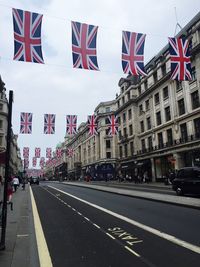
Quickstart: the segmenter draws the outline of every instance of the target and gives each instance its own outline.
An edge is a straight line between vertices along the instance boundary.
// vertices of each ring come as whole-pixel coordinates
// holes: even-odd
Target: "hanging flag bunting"
[[[185,80],[192,80],[191,71],[191,67],[189,43],[191,42],[185,38],[172,38],[168,37],[169,43],[169,49],[171,64],[171,79],[174,80],[184,81]]]
[[[23,150],[23,156],[25,159],[29,158],[29,147],[24,147]]]
[[[42,54],[41,43],[41,29],[42,19],[43,15],[42,15],[35,13],[12,8],[13,14],[14,36],[14,60],[29,62],[40,63],[44,63]]]
[[[88,117],[88,121],[89,135],[98,135],[97,128],[98,124],[97,126],[97,116],[93,115],[89,115]]]
[[[117,134],[118,132],[118,117],[113,114],[110,116],[108,116],[108,118],[109,122],[110,122],[108,135],[112,136]]]
[[[87,69],[92,70],[99,70],[96,53],[96,39],[98,27],[96,26],[91,25],[72,21],[71,23],[72,27],[72,45],[73,67],[76,68]]]
[[[35,167],[36,167],[37,163],[37,159],[38,158],[34,157],[32,159],[32,166]]]
[[[77,115],[67,115],[66,118],[66,134],[71,135],[76,134],[77,132],[76,128],[77,124]]]
[[[52,156],[52,149],[50,148],[46,148],[46,158],[51,158]]]
[[[55,132],[55,114],[44,114],[44,134],[54,134]]]
[[[67,151],[67,156],[69,157],[73,157],[74,150],[72,149],[74,148],[68,148]]]
[[[40,159],[40,167],[42,167],[43,168],[45,163],[45,159],[46,158],[42,157]]]
[[[62,155],[62,149],[61,148],[57,148],[56,150],[56,154],[57,158],[60,158]]]
[[[24,168],[28,168],[29,166],[29,160],[28,159],[24,159]]]
[[[123,31],[122,34],[122,67],[125,74],[140,75],[146,76],[146,74],[144,68],[144,47],[146,34],[131,32],[127,31]]]
[[[32,132],[32,113],[26,113],[22,112],[20,118],[20,133],[25,134],[31,134]]]
[[[40,154],[41,150],[40,148],[35,148],[35,156],[36,158],[40,158]]]

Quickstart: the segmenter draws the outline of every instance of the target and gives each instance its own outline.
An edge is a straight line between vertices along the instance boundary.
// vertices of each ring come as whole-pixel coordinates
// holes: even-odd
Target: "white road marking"
[[[79,215],[82,216],[82,213],[78,212]]]
[[[73,211],[77,211],[73,208],[72,209]]]
[[[40,267],[44,267],[48,266],[49,267],[53,267],[47,244],[45,238],[41,224],[37,208],[34,197],[32,191],[31,187],[30,186],[30,191],[32,207],[33,212],[34,224],[36,236],[38,251],[39,259],[40,263]]]
[[[93,223],[93,225],[99,229],[101,228],[96,224]]]
[[[18,234],[17,237],[28,237],[30,235],[28,234]]]
[[[115,239],[115,237],[114,237],[108,233],[105,234],[107,235],[113,239]]]
[[[90,219],[86,217],[83,217],[88,221],[90,221]]]
[[[127,246],[124,247],[128,250],[133,254],[138,257],[142,257],[140,255],[131,249]]]
[[[124,216],[116,213],[110,210],[104,208],[95,204],[93,204],[87,201],[68,193],[62,190],[56,188],[52,186],[48,186],[51,188],[69,196],[82,202],[88,205],[100,210],[113,216],[129,223],[144,230],[162,238],[175,244],[185,248],[194,252],[200,254],[200,247],[192,244],[168,234],[167,234],[156,229],[131,219]]]

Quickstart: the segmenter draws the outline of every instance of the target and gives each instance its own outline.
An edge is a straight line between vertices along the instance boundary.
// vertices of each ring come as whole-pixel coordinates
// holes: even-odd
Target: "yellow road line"
[[[34,224],[36,236],[38,251],[39,259],[40,263],[40,267],[53,267],[51,259],[47,245],[44,235],[38,212],[37,208],[33,194],[31,187],[30,186],[30,191],[32,207],[33,212]]]

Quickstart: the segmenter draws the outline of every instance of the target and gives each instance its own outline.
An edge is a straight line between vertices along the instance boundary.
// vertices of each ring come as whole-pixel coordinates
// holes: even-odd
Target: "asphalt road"
[[[200,258],[200,233],[199,229],[200,215],[200,211],[198,210],[175,206],[157,202],[122,196],[90,189],[54,183],[41,183],[41,186],[32,186],[33,191],[45,236],[54,267],[85,267],[134,266],[138,267],[142,266],[177,267],[194,267],[199,266]]]

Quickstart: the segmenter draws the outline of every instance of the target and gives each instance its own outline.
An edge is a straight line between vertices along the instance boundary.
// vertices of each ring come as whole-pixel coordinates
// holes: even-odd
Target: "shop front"
[[[172,154],[164,156],[160,157],[158,157],[154,158],[155,174],[156,181],[164,182],[167,176],[169,175],[170,171],[174,171],[175,169],[176,158]]]

